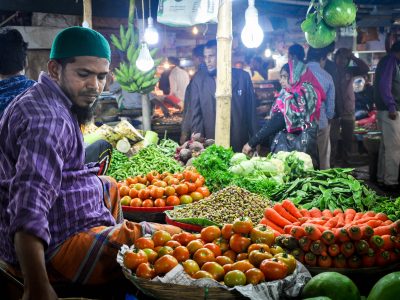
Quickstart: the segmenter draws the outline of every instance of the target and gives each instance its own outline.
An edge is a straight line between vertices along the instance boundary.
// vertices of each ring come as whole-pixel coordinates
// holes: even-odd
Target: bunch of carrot
[[[370,267],[376,265],[384,265],[400,259],[400,219],[393,223],[384,213],[366,212],[357,212],[353,209],[341,210],[336,208],[333,212],[327,209],[322,211],[315,207],[310,210],[297,208],[290,200],[286,199],[281,203],[276,203],[273,207],[265,209],[264,216],[260,223],[264,224],[274,230],[276,236],[286,234],[298,240],[299,248],[292,251],[299,260],[310,266],[333,267]]]

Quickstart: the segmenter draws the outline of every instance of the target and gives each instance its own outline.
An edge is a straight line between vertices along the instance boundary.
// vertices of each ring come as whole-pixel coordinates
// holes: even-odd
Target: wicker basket
[[[186,300],[191,299],[195,300],[197,299],[202,300],[206,299],[219,300],[248,299],[235,290],[229,290],[221,288],[211,287],[201,287],[181,285],[164,283],[156,282],[145,279],[139,278],[131,274],[125,269],[122,270],[126,278],[132,282],[138,289],[146,295],[161,300],[171,300],[182,299]]]

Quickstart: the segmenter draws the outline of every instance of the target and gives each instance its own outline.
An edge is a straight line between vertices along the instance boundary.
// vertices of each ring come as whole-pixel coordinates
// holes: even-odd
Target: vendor
[[[84,164],[85,155],[80,125],[86,122],[92,106],[97,97],[103,90],[111,56],[109,44],[102,35],[91,29],[79,27],[70,27],[59,32],[52,44],[47,73],[42,72],[36,85],[18,97],[11,103],[0,121],[0,153],[0,228],[0,259],[7,263],[13,275],[24,277],[24,299],[58,299],[50,283],[57,281],[85,284],[96,284],[122,277],[122,273],[116,261],[117,252],[122,244],[131,244],[139,237],[163,226],[144,222],[139,224],[123,220],[120,209],[116,182],[110,178],[96,176],[98,169]],[[164,225],[171,233],[180,232],[178,228]]]

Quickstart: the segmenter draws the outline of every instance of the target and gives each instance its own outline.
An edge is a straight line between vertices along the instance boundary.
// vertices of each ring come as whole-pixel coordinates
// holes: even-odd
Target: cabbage
[[[254,163],[252,161],[246,160],[247,161],[243,161],[238,165],[243,169],[242,174],[243,175],[247,175],[253,172],[254,170]]]
[[[324,20],[329,26],[336,27],[345,27],[351,25],[355,21],[357,8],[356,7],[352,0],[331,0],[325,8],[324,6],[323,15]]]
[[[284,162],[281,160],[275,158],[271,158],[270,161],[275,167],[276,169],[276,173],[279,174],[283,174],[284,172]]]
[[[231,166],[232,165],[236,165],[242,162],[243,161],[244,161],[248,160],[246,155],[243,153],[235,153],[232,157],[230,161]]]
[[[320,21],[316,26],[316,30],[314,31],[309,32],[305,32],[305,37],[309,45],[310,45],[315,48],[322,48],[327,46],[333,42],[335,40],[336,36],[336,30],[328,26],[324,21]]]
[[[272,162],[268,161],[262,161],[258,162],[256,166],[255,166],[257,170],[261,171],[262,172],[266,175],[273,175],[277,174],[277,169],[275,165]]]
[[[241,175],[243,171],[243,169],[240,164],[232,166],[229,169],[229,171],[235,174]]]
[[[281,160],[283,162],[290,154],[292,152],[280,151],[276,153],[271,157],[279,160]]]
[[[304,163],[304,170],[311,170],[313,169],[313,165],[311,156],[306,153],[303,152],[293,151],[294,156],[303,161]]]

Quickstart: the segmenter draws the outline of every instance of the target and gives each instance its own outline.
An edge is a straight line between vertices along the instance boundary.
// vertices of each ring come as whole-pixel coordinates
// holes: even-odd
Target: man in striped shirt
[[[17,276],[23,274],[24,284],[24,299],[57,299],[56,295],[49,282],[56,281],[97,284],[122,275],[116,261],[117,252],[121,244],[130,244],[144,233],[153,231],[150,223],[137,224],[123,220],[118,205],[118,194],[115,181],[97,177],[98,166],[84,164],[85,152],[80,126],[90,119],[93,105],[105,84],[110,62],[110,48],[106,39],[96,31],[80,27],[72,27],[59,32],[53,43],[48,64],[48,73],[42,72],[36,85],[16,98],[7,108],[0,122],[0,258],[10,266],[10,272]]]
[[[333,119],[335,111],[335,88],[333,80],[330,74],[323,69],[326,58],[327,60],[326,53],[323,49],[316,49],[310,46],[307,55],[307,65],[308,67],[317,79],[326,95],[326,99],[321,103],[319,127],[317,140],[318,144],[319,160],[319,169],[330,169],[330,154],[331,150],[330,139],[330,120]]]

